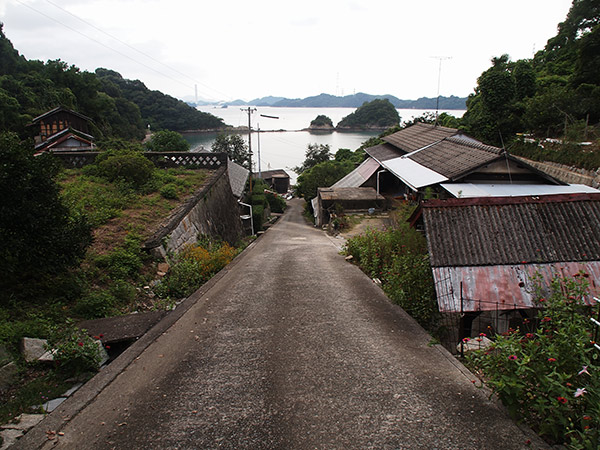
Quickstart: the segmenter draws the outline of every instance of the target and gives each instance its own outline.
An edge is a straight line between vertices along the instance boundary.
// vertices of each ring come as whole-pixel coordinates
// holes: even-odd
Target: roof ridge
[[[443,139],[444,140],[469,147],[478,149],[492,153],[499,154],[505,153],[504,149],[486,144],[475,139],[467,135],[460,134],[458,135],[450,136]],[[470,139],[465,139],[463,136],[466,136]]]
[[[484,197],[451,198],[449,199],[433,199],[422,202],[421,207],[426,208],[460,207],[475,206],[488,206],[497,205],[555,203],[560,203],[582,201],[600,201],[600,193],[573,193],[571,194],[528,195],[522,196]]]

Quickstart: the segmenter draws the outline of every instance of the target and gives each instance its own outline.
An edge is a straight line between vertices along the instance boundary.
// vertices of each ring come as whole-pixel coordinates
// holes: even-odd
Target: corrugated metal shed
[[[472,171],[482,166],[497,160],[501,157],[503,150],[499,148],[460,138],[450,137],[441,141],[408,154],[407,157],[424,166],[450,179],[454,179]]]
[[[393,145],[406,153],[414,151],[439,141],[443,139],[454,135],[458,133],[457,129],[443,127],[430,124],[417,123],[411,126],[383,138],[383,140]]]
[[[426,231],[432,267],[442,267],[566,262],[571,261],[600,261],[600,194],[569,194],[534,197],[511,197],[435,200],[424,203],[422,212]]]
[[[398,178],[405,184],[415,191],[420,188],[443,182],[448,180],[448,178],[422,165],[407,157],[401,157],[384,161],[381,164]]]
[[[589,262],[572,262],[545,264],[528,264],[481,266],[447,267],[434,267],[433,272],[439,308],[443,312],[466,312],[523,309],[536,307],[532,293],[535,292],[532,280],[534,276],[541,276],[546,280],[550,280],[555,276],[566,276],[571,277],[581,272],[587,274],[590,280],[590,293],[595,296],[600,296],[600,286],[593,281],[600,280],[600,262],[596,261]]]
[[[423,204],[421,212],[424,221],[429,252],[440,310],[446,312],[520,309],[534,307],[532,277],[537,274],[548,280],[557,275],[573,276],[582,270],[589,276],[592,294],[600,295],[600,193],[517,197],[494,197],[441,200],[434,200]]]
[[[544,195],[569,194],[580,193],[600,193],[600,191],[589,186],[579,184],[565,185],[533,184],[500,184],[478,183],[442,183],[441,186],[456,198],[487,197],[535,196]]]
[[[383,143],[366,149],[366,153],[376,160],[381,162],[399,157],[406,153],[393,146],[387,143]]]

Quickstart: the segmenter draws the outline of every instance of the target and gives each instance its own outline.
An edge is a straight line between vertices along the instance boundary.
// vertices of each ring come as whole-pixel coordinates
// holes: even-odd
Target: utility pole
[[[437,127],[438,114],[439,110],[440,90],[441,79],[442,61],[452,59],[452,57],[444,56],[434,56],[430,58],[438,59],[439,61],[438,81],[437,92],[436,109],[435,120],[435,124]]]
[[[249,108],[241,108],[241,111],[248,112],[248,138],[249,160],[249,188],[251,194],[252,192],[252,160],[251,137],[251,131],[252,133],[251,124],[251,114],[256,111],[256,108],[247,107]]]

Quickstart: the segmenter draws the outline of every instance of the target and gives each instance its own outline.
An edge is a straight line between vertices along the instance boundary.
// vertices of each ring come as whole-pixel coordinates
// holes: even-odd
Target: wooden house
[[[37,127],[37,133],[34,138],[36,154],[48,151],[81,151],[94,150],[93,137],[90,133],[92,120],[87,116],[60,106],[37,117],[33,120],[30,126]]]

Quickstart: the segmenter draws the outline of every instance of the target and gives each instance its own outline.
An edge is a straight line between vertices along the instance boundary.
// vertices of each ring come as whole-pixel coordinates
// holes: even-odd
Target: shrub
[[[115,297],[109,291],[92,291],[77,301],[77,302],[74,308],[74,312],[85,319],[93,319],[107,317],[114,311],[114,307],[117,302]]]
[[[268,203],[272,212],[277,213],[283,213],[287,205],[286,201],[281,197],[272,193],[266,193],[265,196]]]
[[[178,197],[178,189],[176,185],[171,183],[165,185],[160,188],[159,192],[162,197],[166,199],[177,199]]]
[[[583,274],[569,279],[554,278],[550,285],[550,295],[544,298],[538,289],[538,303],[542,308],[538,315],[539,327],[528,330],[512,330],[496,338],[494,344],[487,349],[468,354],[470,364],[482,373],[486,383],[497,394],[513,416],[524,420],[543,437],[553,443],[565,443],[574,449],[596,449],[600,443],[600,357],[590,341],[589,322],[589,310],[582,301],[587,293],[587,280]]]
[[[141,249],[141,237],[134,233],[130,233],[126,236],[124,244],[116,248],[111,252],[105,255],[101,255],[96,258],[96,265],[101,268],[105,269],[107,275],[112,279],[124,280],[130,278],[134,278],[138,275],[143,263],[144,254]]]
[[[154,164],[140,153],[132,151],[128,152],[125,151],[117,152],[110,151],[100,155],[97,160],[98,174],[103,177],[112,182],[120,181],[130,184],[136,188],[140,188],[151,180],[155,169]]]
[[[253,206],[252,211],[252,217],[255,231],[260,230],[261,230],[263,225],[264,219],[264,206],[260,206],[256,205],[258,206]]]
[[[429,261],[427,256],[425,238],[416,231],[402,224],[399,228],[385,231],[368,230],[363,234],[353,237],[347,241],[345,251],[352,256],[361,269],[371,277],[380,279],[383,288],[390,299],[397,303],[423,326],[431,330],[435,330],[435,325],[438,314],[435,292]]]
[[[98,370],[101,359],[101,355],[100,348],[97,342],[86,334],[84,330],[81,330],[69,323],[67,326],[60,329],[56,329],[48,341],[48,348],[55,349],[54,360],[59,370],[67,376],[73,376],[88,372],[94,372]]]
[[[170,296],[177,298],[187,297],[229,263],[237,255],[237,250],[227,244],[215,244],[217,245],[202,243],[205,245],[192,245],[187,247],[178,255],[167,276],[163,281],[157,291],[158,295],[164,297]]]

